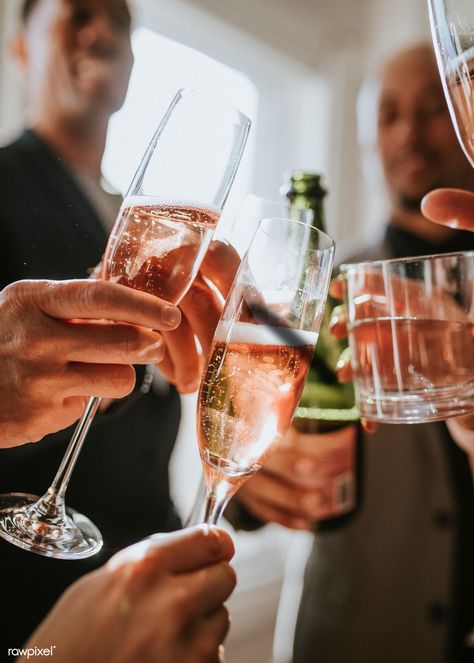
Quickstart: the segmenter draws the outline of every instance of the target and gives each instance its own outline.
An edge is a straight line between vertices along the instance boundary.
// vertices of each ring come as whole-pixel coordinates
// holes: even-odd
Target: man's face
[[[432,189],[444,186],[467,187],[472,177],[471,169],[457,141],[445,100],[435,60],[431,50],[427,47],[407,51],[390,62],[383,72],[378,110],[378,146],[388,187],[395,202],[408,209],[418,209],[422,197]]]
[[[28,81],[30,101],[33,105],[38,102],[53,110],[81,116],[96,112],[110,114],[122,105],[126,92],[133,62],[130,40],[130,14],[125,0],[39,0],[28,20],[25,31]]]

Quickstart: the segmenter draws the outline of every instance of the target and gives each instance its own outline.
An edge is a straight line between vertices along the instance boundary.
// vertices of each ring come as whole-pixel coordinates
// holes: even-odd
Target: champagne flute
[[[111,233],[103,262],[102,277],[158,296],[174,304],[180,303],[196,275],[220,216],[241,159],[250,127],[250,120],[237,110],[222,105],[220,101],[193,91],[179,90],[164,115],[143,157],[126,195]],[[93,396],[89,399],[52,484],[42,497],[21,493],[0,495],[0,536],[15,545],[44,556],[65,559],[77,559],[89,557],[100,550],[103,541],[99,530],[88,518],[65,505],[65,495],[69,480],[87,433],[101,399]]]
[[[429,0],[430,21],[433,40],[439,69],[447,102],[458,139],[470,163],[474,168],[474,2],[470,0]]]
[[[224,233],[232,246],[236,250],[240,257],[244,256],[249,246],[261,220],[265,218],[287,218],[311,225],[314,217],[312,209],[298,209],[290,206],[289,202],[285,200],[275,201],[266,199],[249,192],[244,198],[234,219],[228,231]],[[188,515],[184,521],[185,527],[202,522],[202,508],[206,493],[204,476],[201,475],[193,504]],[[219,233],[223,232],[221,225]]]
[[[260,468],[269,452],[285,434],[290,424],[301,394],[316,342],[327,295],[334,254],[334,243],[328,236],[307,224],[289,219],[268,218],[262,221],[236,276],[214,336],[208,366],[203,375],[198,396],[197,419],[198,440],[206,486],[206,496],[202,520],[209,524],[216,524],[227,503],[243,483]]]

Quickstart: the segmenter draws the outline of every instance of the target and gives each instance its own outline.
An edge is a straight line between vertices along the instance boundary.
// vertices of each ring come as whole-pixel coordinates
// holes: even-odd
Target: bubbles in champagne
[[[219,219],[220,211],[215,208],[195,203],[168,201],[147,197],[134,196],[125,199],[118,219],[111,234],[107,248],[104,263],[104,278],[115,281],[134,288],[148,292],[173,303],[177,303],[187,291],[195,276],[212,236],[213,231]]]
[[[316,340],[316,333],[282,327],[276,328],[239,322],[228,323],[224,321],[217,328],[208,367],[200,388],[198,408],[198,428],[201,457],[212,468],[229,476],[236,477],[251,474],[259,468],[268,449],[283,436],[289,426],[301,394]],[[288,331],[294,332],[291,346],[288,341]]]

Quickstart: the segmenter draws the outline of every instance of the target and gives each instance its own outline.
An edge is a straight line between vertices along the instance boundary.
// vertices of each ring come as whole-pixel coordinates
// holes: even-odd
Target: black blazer
[[[2,573],[2,622],[0,632],[0,660],[5,660],[7,648],[19,647],[66,587],[78,577],[102,564],[118,549],[154,532],[174,530],[181,525],[170,500],[167,466],[179,424],[179,397],[172,387],[163,398],[151,393],[140,395],[140,375],[136,394],[110,413],[98,416],[92,427],[70,483],[67,495],[67,504],[87,514],[100,529],[104,538],[104,547],[100,554],[87,560],[67,561],[49,559],[26,552],[0,540],[0,562]],[[0,150],[0,287],[22,278],[45,278],[58,279],[84,277],[99,261],[105,248],[106,234],[93,208],[55,154],[32,131],[26,131],[16,142]],[[42,494],[51,482],[72,432],[72,428],[47,437],[38,443],[0,451],[0,493],[15,491]]]

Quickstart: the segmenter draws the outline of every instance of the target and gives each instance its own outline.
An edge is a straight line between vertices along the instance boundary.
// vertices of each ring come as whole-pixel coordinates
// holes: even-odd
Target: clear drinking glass
[[[267,218],[287,218],[307,224],[312,224],[314,215],[312,209],[298,209],[290,207],[288,201],[270,201],[249,192],[244,198],[229,230],[225,237],[241,257],[245,255],[262,219]],[[188,515],[184,522],[185,527],[202,522],[202,511],[206,492],[204,476],[202,476],[199,483],[194,502]]]
[[[203,375],[198,397],[197,418],[197,433],[206,486],[206,498],[199,520],[215,524],[228,501],[241,485],[260,468],[270,450],[286,433],[299,400],[313,353],[324,309],[333,262],[334,244],[330,238],[307,224],[287,219],[264,219],[259,226],[235,279],[213,339],[208,366]]]
[[[470,0],[429,0],[430,21],[434,45],[445,94],[457,136],[470,163],[474,168],[474,2]]]
[[[164,115],[143,157],[124,200],[109,239],[103,263],[102,277],[156,295],[177,305],[194,279],[218,221],[241,159],[250,127],[250,120],[237,110],[221,104],[220,100],[193,91],[179,90]],[[102,537],[98,529],[87,517],[65,506],[65,495],[68,483],[88,430],[100,402],[99,397],[91,397],[77,426],[57,474],[45,495],[41,497],[20,493],[0,495],[0,536],[19,547],[46,556],[65,559],[76,559],[88,557],[98,552],[102,545]]]
[[[346,280],[349,337],[356,395],[361,416],[367,420],[389,423],[418,423],[440,420],[474,411],[474,251],[468,252],[342,265],[341,270]]]

